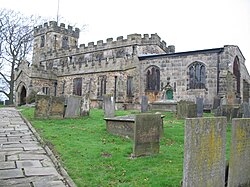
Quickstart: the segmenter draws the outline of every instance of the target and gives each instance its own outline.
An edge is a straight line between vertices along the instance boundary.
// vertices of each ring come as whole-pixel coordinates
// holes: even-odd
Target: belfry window
[[[199,62],[193,62],[189,67],[189,84],[188,88],[191,89],[203,89],[205,88],[206,78],[206,74],[205,65]]]
[[[68,47],[68,37],[64,36],[62,39],[62,47],[63,49],[67,49]]]
[[[42,34],[41,39],[40,47],[44,47],[45,45],[45,35],[43,35]]]
[[[152,66],[148,68],[146,72],[146,91],[159,91],[160,89],[160,72],[159,68],[155,66]]]
[[[75,78],[73,81],[73,95],[83,96],[82,95],[82,78]]]

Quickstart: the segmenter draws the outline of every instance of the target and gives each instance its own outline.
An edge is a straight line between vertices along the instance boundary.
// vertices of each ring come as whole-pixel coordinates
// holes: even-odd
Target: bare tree
[[[14,73],[16,66],[30,54],[32,50],[33,32],[34,25],[37,24],[38,19],[33,16],[27,17],[18,12],[11,10],[4,9],[0,9],[0,68],[0,74],[2,78],[6,83],[7,86],[0,87],[0,92],[7,96],[11,104],[13,104],[14,96]]]

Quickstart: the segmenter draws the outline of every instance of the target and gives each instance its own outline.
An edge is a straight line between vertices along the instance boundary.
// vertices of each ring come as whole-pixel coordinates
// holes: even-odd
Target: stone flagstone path
[[[25,122],[20,115],[18,111],[14,108],[0,108],[0,187],[6,187],[10,186],[19,187],[62,187],[69,186],[71,187],[76,185],[72,181],[68,176],[65,170],[58,165],[57,168],[54,164],[56,160],[52,153],[47,146],[42,146],[35,135],[37,134],[30,124]]]

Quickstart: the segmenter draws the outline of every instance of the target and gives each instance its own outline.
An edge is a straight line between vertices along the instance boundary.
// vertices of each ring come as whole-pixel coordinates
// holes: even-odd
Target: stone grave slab
[[[159,153],[160,143],[159,145],[160,139],[160,132],[161,116],[160,114],[140,114],[135,116],[135,121],[134,140],[133,153],[135,157],[142,156],[146,156],[150,155],[157,154]]]
[[[231,187],[249,187],[250,185],[250,119],[244,118],[242,119],[233,119],[232,122],[232,134],[231,139],[230,154],[229,169],[228,186]]]
[[[215,118],[190,118],[186,119],[185,127],[184,150],[183,182],[183,187],[189,187],[212,186],[210,187],[219,186],[224,186],[225,181],[226,153],[226,131],[227,121],[225,117],[217,117]]]

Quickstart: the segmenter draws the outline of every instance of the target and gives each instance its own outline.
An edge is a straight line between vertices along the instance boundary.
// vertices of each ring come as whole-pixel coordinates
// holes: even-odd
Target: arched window
[[[236,79],[236,84],[237,86],[236,85],[237,89],[237,93],[240,93],[240,72],[239,61],[238,57],[235,57],[233,67],[233,73]]]
[[[203,89],[205,88],[206,78],[206,72],[205,65],[199,62],[193,62],[189,67],[189,89]]]
[[[152,66],[148,68],[146,72],[146,91],[159,91],[160,89],[160,72],[159,68],[155,66]]]

